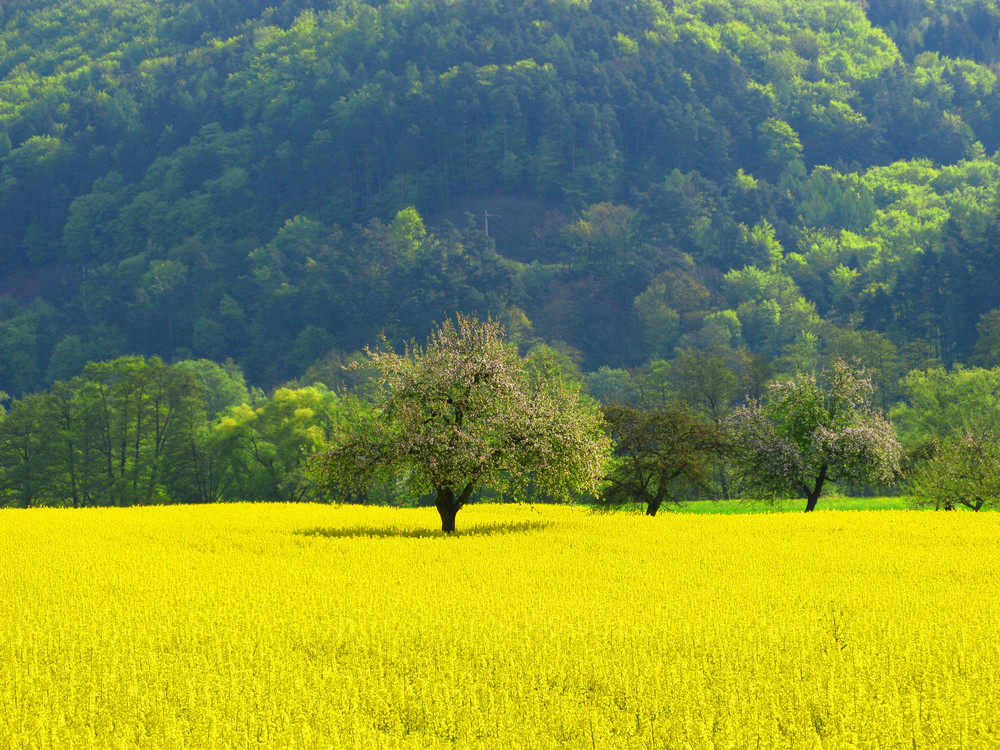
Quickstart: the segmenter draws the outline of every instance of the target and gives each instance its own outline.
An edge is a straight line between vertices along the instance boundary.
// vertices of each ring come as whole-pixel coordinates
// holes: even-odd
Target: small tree
[[[915,473],[911,485],[914,507],[931,507],[950,510],[960,506],[976,511],[1000,505],[1000,433],[993,427],[985,426],[958,431],[937,445],[931,455]]]
[[[561,499],[576,491],[597,492],[610,446],[597,406],[580,398],[578,387],[551,369],[520,356],[515,348],[503,344],[503,326],[492,320],[481,323],[474,318],[459,315],[456,324],[448,320],[431,336],[425,349],[411,343],[402,355],[389,350],[367,350],[372,364],[380,371],[375,419],[350,419],[325,449],[312,457],[311,470],[318,481],[333,489],[352,493],[395,472],[417,493],[433,492],[444,532],[454,532],[456,513],[468,503],[476,487],[488,486],[502,493],[524,493],[529,489]]]
[[[615,442],[615,462],[602,498],[602,505],[609,506],[639,502],[645,504],[647,515],[654,516],[665,501],[679,502],[678,491],[689,489],[710,492],[713,459],[721,447],[720,433],[714,425],[699,421],[684,409],[675,406],[645,411],[622,405],[611,405],[603,408],[608,430]]]
[[[831,371],[820,375],[803,374],[769,384],[764,400],[750,399],[736,411],[730,421],[737,464],[737,479],[745,490],[770,500],[801,494],[807,498],[806,512],[814,510],[827,481],[850,481],[888,485],[898,476],[901,448],[891,425],[872,405],[873,385],[863,371],[837,359]]]

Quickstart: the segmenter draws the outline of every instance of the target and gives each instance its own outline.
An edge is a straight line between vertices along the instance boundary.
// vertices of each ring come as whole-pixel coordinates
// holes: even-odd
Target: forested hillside
[[[592,391],[622,386],[618,372],[704,351],[758,371],[787,372],[858,354],[874,369],[886,406],[899,396],[898,380],[907,370],[959,363],[1000,365],[999,161],[1000,135],[1000,11],[995,0],[748,0],[339,1],[335,0],[6,0],[0,7],[0,387],[19,396],[79,375],[85,363],[130,354],[236,361],[252,384],[269,390],[292,379],[338,385],[340,362],[384,331],[391,342],[425,337],[433,324],[457,312],[499,315],[523,347],[543,346],[592,375]]]

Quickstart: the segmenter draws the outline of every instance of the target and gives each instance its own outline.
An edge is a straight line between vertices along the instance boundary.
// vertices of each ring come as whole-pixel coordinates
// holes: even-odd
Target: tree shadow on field
[[[445,538],[471,536],[493,536],[538,531],[551,527],[551,521],[539,521],[518,522],[471,525],[466,528],[460,528],[451,534],[446,534],[438,529],[428,528],[421,529],[369,526],[331,527],[318,527],[293,531],[294,535],[330,538]]]

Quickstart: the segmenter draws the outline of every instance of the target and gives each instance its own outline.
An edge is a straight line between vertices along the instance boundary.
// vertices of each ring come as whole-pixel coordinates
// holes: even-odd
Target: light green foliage
[[[723,278],[723,291],[729,304],[735,306],[735,311],[744,341],[756,351],[764,352],[772,358],[779,356],[804,335],[812,336],[820,321],[813,303],[803,297],[792,279],[784,272],[777,269],[765,271],[755,267],[748,266],[728,273]],[[788,262],[794,262],[794,253]]]
[[[872,193],[856,175],[845,176],[838,174],[828,167],[817,167],[810,175],[803,185],[804,199],[799,205],[799,211],[805,227],[810,228],[835,227],[857,232],[866,229],[874,219],[876,207]]]
[[[736,312],[732,310],[721,310],[707,315],[703,321],[700,336],[703,347],[711,351],[728,348],[738,348],[742,343],[742,325]]]
[[[907,401],[892,409],[891,416],[898,427],[901,438],[908,446],[932,440],[941,440],[954,433],[977,424],[1000,425],[1000,368],[988,369],[956,366],[950,372],[941,367],[909,372],[902,381]]]
[[[789,177],[798,178],[804,174],[805,170],[802,159],[802,145],[798,135],[787,122],[771,117],[759,126],[758,131],[759,136],[764,145],[767,163],[771,170],[776,171],[780,174],[787,172]]]
[[[633,404],[638,400],[639,396],[631,374],[627,371],[622,369],[615,369],[604,366],[595,372],[588,374],[585,381],[587,393],[593,398],[602,404]]]
[[[407,254],[412,254],[421,241],[425,238],[427,233],[422,218],[415,208],[409,207],[399,211],[389,226],[389,230],[393,237],[407,248]]]
[[[340,399],[325,387],[318,384],[302,388],[278,388],[270,398],[258,404],[242,403],[229,409],[214,426],[215,437],[224,456],[234,465],[237,478],[229,492],[230,496],[246,500],[277,500],[289,502],[324,500],[327,496],[314,484],[306,471],[305,458],[327,443],[337,431],[341,420]]]

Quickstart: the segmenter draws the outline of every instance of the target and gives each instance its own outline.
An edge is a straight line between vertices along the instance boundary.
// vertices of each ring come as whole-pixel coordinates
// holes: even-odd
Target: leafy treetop
[[[410,344],[401,355],[387,348],[368,351],[372,365],[380,371],[375,419],[354,418],[312,462],[314,473],[325,485],[361,488],[390,473],[405,478],[415,493],[433,492],[444,532],[454,531],[455,514],[469,502],[475,489],[482,486],[523,498],[529,491],[562,499],[574,492],[596,492],[611,443],[602,430],[602,417],[594,404],[580,397],[578,386],[503,343],[503,328],[498,322],[459,315],[456,322],[446,321],[431,336],[426,347]]]
[[[750,399],[736,411],[730,421],[737,455],[737,475],[744,488],[770,501],[801,493],[807,498],[806,511],[813,511],[827,481],[849,481],[888,484],[898,475],[901,449],[892,426],[872,405],[873,384],[864,371],[838,359],[829,373],[797,375],[786,380],[771,382],[763,400]]]

